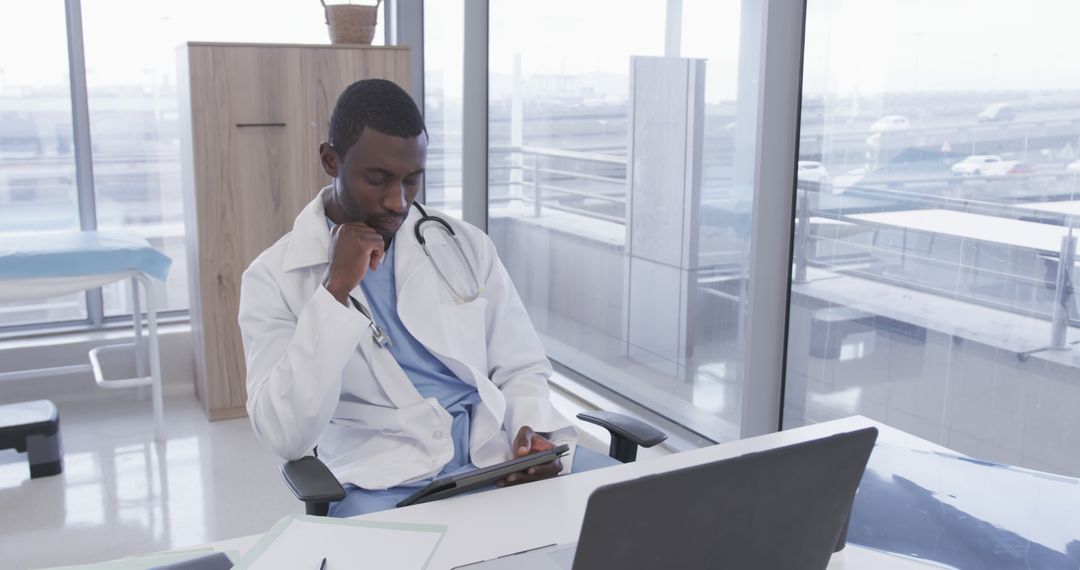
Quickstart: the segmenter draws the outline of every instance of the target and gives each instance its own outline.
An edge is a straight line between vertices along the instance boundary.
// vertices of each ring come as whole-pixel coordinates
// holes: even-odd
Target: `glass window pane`
[[[127,0],[102,0],[82,4],[98,224],[100,229],[124,229],[141,234],[174,261],[167,284],[156,283],[164,311],[188,308],[187,276],[180,174],[176,56],[178,47],[189,41],[327,44],[330,39],[320,3],[296,0],[269,4],[257,0],[158,2]],[[106,317],[131,313],[129,282],[120,282],[103,288]],[[373,44],[383,45],[382,7]]]
[[[7,3],[0,7],[0,242],[42,231],[79,229],[79,220],[72,138],[72,121],[64,6],[60,0],[13,4]],[[86,319],[85,296],[80,293],[56,298],[15,302],[0,300],[0,327]]]
[[[1080,425],[1075,420],[1080,404],[1080,323],[1074,286],[1077,277],[1075,231],[1080,214],[1080,78],[1073,57],[1080,47],[1074,24],[1080,16],[1080,5],[1068,0],[1036,0],[1025,4],[1020,20],[1012,2],[989,0],[976,5],[925,0],[811,0],[808,4],[799,159],[816,167],[799,177],[784,416],[785,428],[860,413],[966,454],[1042,470],[1080,476]]]
[[[506,1],[491,2],[489,138],[489,231],[552,359],[708,437],[719,440],[738,438],[742,374],[742,319],[753,181],[735,176],[735,138],[749,125],[744,143],[753,150],[753,121],[744,121],[739,111],[740,2],[682,1],[683,58],[664,58],[666,9],[674,4],[659,0],[632,4],[610,0],[586,3],[562,2],[535,4]]]
[[[464,38],[464,0],[442,0],[424,3],[424,21],[430,24],[424,26],[424,111],[426,124],[430,138],[425,177],[425,203],[460,219],[461,214],[463,60]]]

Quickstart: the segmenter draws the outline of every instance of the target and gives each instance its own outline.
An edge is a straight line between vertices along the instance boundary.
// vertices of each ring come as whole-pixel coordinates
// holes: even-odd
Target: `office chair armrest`
[[[605,411],[597,411],[586,413],[578,413],[577,418],[587,422],[602,426],[610,432],[611,438],[609,449],[609,456],[624,463],[634,461],[636,457],[638,446],[649,448],[666,440],[668,436],[661,431],[639,420],[617,413]]]
[[[301,459],[287,462],[281,465],[280,470],[286,483],[297,498],[305,503],[309,514],[325,515],[329,502],[342,500],[345,496],[345,491],[334,475],[330,471],[318,458],[311,456],[306,456]]]

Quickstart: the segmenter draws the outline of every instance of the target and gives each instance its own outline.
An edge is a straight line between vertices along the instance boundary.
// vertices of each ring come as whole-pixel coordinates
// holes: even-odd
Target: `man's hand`
[[[563,470],[561,459],[557,458],[553,461],[532,467],[525,471],[512,474],[497,482],[497,486],[501,487],[534,481],[553,477]],[[537,434],[528,426],[523,426],[513,440],[513,458],[517,458],[534,453],[545,451],[554,447],[552,443],[542,436]]]
[[[331,230],[331,240],[329,252],[329,267],[322,285],[342,304],[348,306],[348,295],[361,281],[369,268],[375,270],[385,255],[385,241],[374,229],[362,222],[335,225]]]

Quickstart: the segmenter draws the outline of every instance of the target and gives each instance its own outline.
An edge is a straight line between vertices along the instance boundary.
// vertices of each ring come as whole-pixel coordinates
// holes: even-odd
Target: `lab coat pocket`
[[[390,431],[401,432],[401,412],[396,408],[342,400],[338,404],[334,415],[331,419],[331,423],[346,428],[364,430],[383,433]]]
[[[348,361],[343,372],[342,394],[360,401],[381,406],[393,406],[390,396],[378,380],[371,365],[358,353]]]

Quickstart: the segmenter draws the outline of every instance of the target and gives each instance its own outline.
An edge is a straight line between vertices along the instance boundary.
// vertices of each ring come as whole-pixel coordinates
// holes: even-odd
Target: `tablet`
[[[397,507],[433,501],[456,495],[498,481],[504,477],[554,460],[566,454],[569,450],[569,445],[563,444],[544,451],[524,456],[491,466],[452,476],[436,479],[416,492],[397,503]]]

